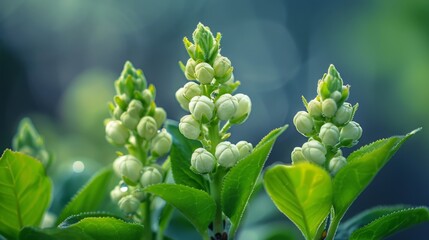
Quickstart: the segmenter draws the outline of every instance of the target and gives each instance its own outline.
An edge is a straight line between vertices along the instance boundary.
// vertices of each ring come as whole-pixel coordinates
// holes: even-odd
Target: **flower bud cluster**
[[[150,185],[163,182],[163,172],[160,166],[155,163],[156,159],[164,156],[170,151],[172,144],[172,136],[162,127],[167,117],[164,109],[156,106],[155,99],[156,88],[152,85],[148,85],[142,71],[134,68],[130,62],[126,62],[123,70],[118,80],[115,81],[116,95],[113,102],[109,106],[111,118],[106,121],[106,129],[105,127],[106,138],[110,143],[119,146],[125,146],[130,154],[120,156],[114,161],[113,166],[116,175],[122,179],[119,185],[112,190],[111,195],[112,199],[117,202],[121,210],[128,214],[132,214],[136,212],[140,205],[146,198],[145,194],[142,189]]]
[[[308,142],[304,143],[302,147],[296,147],[291,154],[293,164],[305,161],[309,161],[324,167],[333,175],[347,163],[345,158],[342,156],[341,147],[352,147],[356,145],[362,134],[362,129],[358,123],[352,120],[358,105],[353,106],[346,101],[349,95],[349,85],[343,85],[343,81],[338,72],[333,65],[330,65],[328,71],[318,83],[317,91],[318,95],[312,100],[308,102],[303,98],[304,103],[307,111],[299,111],[294,117],[293,122],[298,132],[309,138]]]
[[[20,123],[16,134],[13,139],[12,146],[14,150],[31,156],[35,158],[41,162],[46,169],[48,168],[52,160],[52,156],[47,150],[45,146],[44,141],[42,137],[38,132],[29,118],[23,118]]]

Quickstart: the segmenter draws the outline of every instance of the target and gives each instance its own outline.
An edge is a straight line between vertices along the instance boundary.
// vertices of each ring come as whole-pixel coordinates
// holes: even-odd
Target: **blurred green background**
[[[233,142],[245,139],[255,144],[271,129],[291,122],[295,113],[304,108],[301,103],[301,94],[308,99],[315,97],[317,81],[332,63],[336,65],[346,84],[352,85],[349,102],[361,104],[355,119],[365,130],[360,144],[366,144],[380,138],[406,133],[421,126],[424,130],[404,145],[352,207],[347,218],[366,208],[378,205],[401,203],[416,205],[429,205],[429,161],[426,152],[429,148],[429,0],[333,1],[267,1],[149,0],[145,1],[77,0],[6,1],[0,0],[0,97],[2,104],[0,123],[0,149],[9,148],[18,123],[22,117],[30,116],[56,158],[51,174],[56,180],[56,191],[62,200],[54,199],[52,211],[56,211],[93,172],[112,162],[118,149],[108,145],[104,138],[103,118],[108,117],[107,103],[114,95],[113,82],[119,75],[125,61],[130,59],[137,68],[142,68],[149,82],[157,86],[157,103],[166,109],[171,119],[178,120],[184,113],[175,101],[174,92],[186,82],[176,62],[189,58],[181,42],[184,36],[190,37],[198,21],[210,26],[213,32],[223,32],[222,53],[231,59],[235,70],[235,77],[243,83],[238,91],[250,95],[253,103],[252,114],[246,124],[233,128]],[[262,239],[261,222],[270,223],[270,227],[294,228],[285,218],[275,211],[263,194],[251,205],[246,229],[241,232],[242,239]],[[305,141],[292,126],[278,141],[267,164],[278,162],[289,163],[291,150]],[[428,233],[428,223],[395,236],[389,239],[420,239]],[[83,172],[73,172],[73,165],[77,160],[86,164]]]

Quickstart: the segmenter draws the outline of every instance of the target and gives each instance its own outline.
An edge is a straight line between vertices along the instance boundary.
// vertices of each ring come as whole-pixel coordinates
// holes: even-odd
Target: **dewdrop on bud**
[[[164,109],[160,107],[156,107],[155,110],[153,118],[154,118],[157,124],[157,128],[161,128],[166,119],[167,115],[165,110]]]
[[[347,164],[347,159],[342,156],[338,156],[333,158],[332,158],[329,163],[329,170],[331,174],[331,175],[335,175],[339,170]]]
[[[196,65],[195,70],[196,77],[199,82],[203,84],[210,84],[214,77],[214,69],[207,63],[203,62]]]
[[[129,131],[120,121],[116,120],[112,120],[107,123],[105,130],[107,139],[110,143],[121,146],[125,144],[127,141],[130,135]]]
[[[351,121],[343,127],[342,128],[340,132],[340,141],[342,145],[350,147],[356,145],[362,134],[362,129],[358,123],[353,121]]]
[[[322,143],[326,145],[327,146],[335,146],[339,141],[340,133],[338,127],[333,124],[328,122],[323,125],[320,130],[319,137],[321,139]]]
[[[183,95],[189,102],[193,97],[197,96],[199,96],[203,93],[202,92],[200,85],[194,82],[189,82],[185,84],[183,88],[184,89],[183,94]]]
[[[314,99],[309,102],[307,107],[308,109],[308,113],[309,113],[311,117],[318,118],[322,116],[322,103],[319,101]]]
[[[110,196],[113,202],[118,203],[119,200],[123,197],[128,194],[127,191],[122,191],[119,186],[115,186],[115,188],[110,192]]]
[[[217,100],[215,104],[217,111],[217,115],[220,120],[224,120],[224,121],[228,120],[236,113],[238,106],[238,99],[230,94],[225,94],[221,96]]]
[[[343,103],[343,105],[339,108],[338,109],[333,119],[334,124],[343,125],[349,122],[351,119],[353,112],[353,108],[350,103]]]
[[[182,87],[177,90],[175,94],[176,99],[180,105],[184,110],[189,111],[189,103],[190,101],[184,97],[184,88]]]
[[[180,119],[179,128],[180,131],[186,138],[195,140],[198,139],[199,136],[201,132],[201,128],[200,124],[197,120],[196,121],[192,115],[186,115]]]
[[[311,140],[311,141],[304,143],[302,147],[302,151],[303,155],[307,160],[315,163],[321,165],[323,165],[326,159],[325,154],[326,156],[327,151],[323,144],[315,140]]]
[[[252,144],[246,141],[239,141],[236,145],[238,149],[240,157],[240,159],[242,159],[246,157],[252,153],[253,149],[253,148]]]
[[[196,62],[192,58],[188,59],[188,60],[186,64],[185,71],[185,77],[189,80],[195,80],[196,78],[195,72]]]
[[[215,157],[209,152],[206,149],[202,148],[197,148],[193,153],[191,157],[191,165],[194,170],[199,173],[204,174],[209,173],[213,171],[215,167],[216,161]]]
[[[227,81],[231,77],[232,71],[231,62],[228,58],[221,56],[217,58],[216,59],[213,66],[214,68],[214,75],[217,79],[219,83],[223,83]]]
[[[312,133],[314,130],[314,126],[313,121],[309,114],[307,112],[303,111],[299,111],[294,117],[293,122],[298,132],[299,132],[304,135],[306,135]]]
[[[325,117],[330,118],[334,116],[337,110],[337,105],[334,99],[328,98],[329,99],[325,99],[322,103],[322,112]]]
[[[114,161],[113,165],[115,173],[120,177],[121,177],[125,180],[129,180],[133,183],[137,183],[141,176],[142,164],[138,159],[131,155],[124,155],[119,157]]]
[[[219,165],[220,165],[226,168],[230,168],[234,166],[240,158],[240,154],[238,149],[237,146],[227,141],[218,144],[215,151],[215,157],[217,158]]]
[[[141,177],[140,182],[143,187],[148,187],[146,186],[157,184],[162,182],[162,175],[159,171],[159,170],[153,167],[148,167],[146,168],[145,168]]]
[[[191,99],[191,100],[189,104],[189,108],[190,112],[195,119],[199,121],[203,121],[206,122],[211,120],[213,116],[213,112],[215,107],[211,99],[205,96],[196,96]]]
[[[243,123],[247,119],[250,114],[251,110],[251,101],[249,97],[247,95],[239,93],[239,94],[234,95],[238,102],[238,106],[236,111],[235,113],[230,120],[231,123],[235,124],[239,124]]]
[[[137,131],[140,136],[147,140],[151,140],[157,134],[158,126],[154,118],[149,116],[144,116],[140,121],[137,126]]]
[[[138,199],[131,195],[129,195],[120,199],[118,203],[120,209],[126,214],[132,214],[136,212],[139,208],[140,206],[140,202]]]
[[[151,148],[151,152],[154,156],[159,157],[164,155],[170,151],[172,143],[172,138],[170,134],[164,129],[162,129],[162,131],[157,134],[154,138],[152,142]]]
[[[292,164],[295,164],[303,162],[308,162],[304,156],[302,152],[302,148],[300,147],[295,147],[291,153],[291,156]]]
[[[125,112],[121,115],[120,120],[121,120],[123,125],[129,129],[132,130],[134,130],[139,122],[140,118],[136,115],[130,114],[130,112],[126,111],[128,112]]]
[[[143,112],[143,105],[140,100],[133,99],[128,106],[127,111],[130,114],[134,116],[140,116]]]

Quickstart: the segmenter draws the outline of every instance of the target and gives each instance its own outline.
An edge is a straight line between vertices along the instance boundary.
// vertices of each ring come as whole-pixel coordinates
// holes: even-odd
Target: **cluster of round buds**
[[[192,155],[191,160],[191,169],[196,172],[200,174],[206,174],[211,173],[215,171],[216,167],[221,166],[225,168],[230,168],[234,166],[237,162],[243,159],[249,155],[253,151],[253,147],[251,143],[245,141],[241,141],[236,144],[232,144],[232,143],[228,141],[220,142],[216,147],[214,154],[204,148],[199,148],[195,149]]]
[[[111,119],[106,120],[106,126],[105,130],[107,140],[114,145],[123,146],[127,144],[132,144],[138,138],[149,143],[151,152],[153,156],[158,157],[162,156],[169,152],[172,142],[170,134],[163,129],[161,129],[166,119],[166,113],[164,109],[156,106],[155,101],[155,87],[152,85],[147,86],[147,83],[142,71],[134,68],[130,62],[126,62],[122,73],[118,80],[114,82],[117,94],[114,98],[114,103],[109,104]]]
[[[293,122],[298,132],[310,139],[301,147],[296,147],[292,152],[291,156],[293,164],[304,161],[309,161],[325,167],[333,176],[342,167],[347,163],[340,149],[342,147],[351,147],[356,145],[362,134],[362,129],[358,123],[352,120],[357,109],[358,105],[353,106],[346,101],[349,95],[349,85],[343,85],[343,81],[338,72],[333,65],[330,65],[328,71],[318,83],[317,93],[317,97],[308,102],[303,98],[304,105],[306,106],[307,111],[299,111],[294,117]]]
[[[116,187],[111,192],[111,197],[114,202],[117,202],[121,210],[128,215],[136,212],[141,202],[145,201],[146,195],[142,189],[151,185],[161,183],[164,177],[160,166],[156,164],[146,167],[135,157],[131,155],[122,155],[117,158],[113,164],[114,173],[122,179]]]

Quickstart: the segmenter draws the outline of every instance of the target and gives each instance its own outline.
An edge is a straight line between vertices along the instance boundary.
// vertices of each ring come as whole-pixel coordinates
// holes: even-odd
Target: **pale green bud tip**
[[[326,123],[321,127],[320,131],[319,136],[322,141],[322,143],[326,145],[327,146],[335,146],[339,141],[340,133],[338,127],[331,123]]]
[[[153,167],[148,167],[146,168],[145,168],[141,177],[140,182],[143,187],[146,187],[150,185],[162,183],[162,175],[159,171],[159,170]]]
[[[107,140],[111,143],[119,146],[124,145],[127,141],[130,135],[129,131],[120,121],[116,120],[113,120],[108,122],[105,129],[106,135]]]
[[[327,151],[323,144],[315,140],[311,140],[311,141],[304,143],[302,147],[302,151],[304,158],[319,165],[323,165],[326,159],[325,154],[326,156]]]
[[[111,198],[113,202],[118,203],[119,200],[126,195],[127,195],[127,191],[122,191],[119,186],[115,186],[115,187],[110,193]]]
[[[227,81],[231,77],[232,73],[231,61],[228,58],[221,56],[217,58],[216,59],[214,63],[214,74],[218,81],[218,82],[223,83]]]
[[[329,171],[330,171],[332,175],[334,175],[343,167],[347,164],[347,159],[342,156],[338,156],[333,158],[332,158],[329,163]]]
[[[162,108],[160,107],[158,107],[155,109],[154,118],[157,123],[157,127],[159,128],[162,127],[162,126],[164,123],[166,119],[167,115],[166,111]]]
[[[197,140],[201,132],[201,128],[200,124],[197,120],[196,121],[192,115],[186,115],[180,119],[179,128],[180,131],[186,138],[195,140],[196,138]]]
[[[299,111],[294,117],[293,122],[298,132],[299,132],[304,135],[309,134],[313,132],[314,128],[313,120],[307,112],[303,111]]]
[[[192,58],[188,59],[188,60],[186,64],[185,71],[185,77],[189,80],[195,80],[196,78],[195,72],[196,62]]]
[[[138,199],[131,195],[129,195],[120,199],[118,203],[120,209],[126,214],[132,214],[136,212],[139,208],[140,205],[140,201]]]
[[[204,174],[209,173],[213,171],[215,167],[216,161],[215,157],[209,152],[206,149],[202,148],[197,148],[193,153],[191,159],[191,166],[199,173]]]
[[[230,121],[235,124],[239,124],[244,122],[247,119],[250,114],[251,110],[251,106],[252,106],[250,98],[246,95],[240,93],[233,96],[238,100],[238,105],[237,110],[233,116]]]
[[[302,148],[298,147],[295,147],[292,152],[291,155],[292,163],[295,164],[303,162],[308,162],[305,158],[302,152]]]
[[[312,99],[308,104],[308,112],[310,115],[311,116],[315,118],[318,118],[322,116],[322,103],[319,101],[315,99]]]
[[[140,119],[138,116],[132,114],[131,115],[129,111],[125,112],[121,115],[120,119],[122,122],[124,126],[131,130],[134,130],[136,127]]]
[[[191,99],[191,100],[189,104],[189,108],[190,112],[195,119],[199,121],[209,121],[211,120],[213,116],[213,112],[215,107],[214,104],[211,100],[211,99],[205,96],[196,96]]]
[[[238,149],[237,146],[227,141],[218,144],[215,151],[215,155],[218,161],[219,165],[224,166],[222,167],[230,168],[234,166],[240,158],[240,154]]]
[[[356,144],[362,135],[362,129],[360,125],[357,122],[351,121],[341,129],[340,134],[340,140],[343,145],[348,146],[352,146]]]
[[[328,98],[329,99],[325,99],[322,103],[322,112],[324,116],[330,118],[334,116],[337,110],[337,105],[334,99]]]
[[[183,94],[183,95],[189,102],[193,97],[197,96],[199,96],[203,93],[202,92],[200,85],[194,82],[189,82],[185,84],[183,88],[184,89]]]
[[[190,101],[184,97],[184,88],[180,88],[175,92],[176,99],[180,105],[184,110],[189,111],[189,103]]]
[[[215,104],[217,111],[217,115],[220,120],[224,120],[225,121],[230,119],[236,113],[238,106],[238,99],[230,94],[225,94],[221,96],[218,99]]]
[[[138,159],[131,155],[124,155],[119,157],[115,160],[113,164],[114,172],[120,177],[124,178],[133,182],[133,183],[137,183],[141,176],[142,164]]]
[[[128,106],[127,111],[130,114],[134,116],[140,116],[143,112],[144,109],[143,106],[142,102],[138,100],[134,99],[132,100],[131,100]]]
[[[343,104],[337,111],[333,119],[334,124],[343,125],[349,122],[351,119],[353,112],[353,108],[350,103],[343,103]]]
[[[169,152],[171,148],[172,142],[172,138],[170,134],[164,129],[162,129],[162,131],[157,134],[152,143],[151,150],[152,154],[156,156],[162,156]]]
[[[210,84],[214,77],[214,69],[207,63],[203,62],[196,65],[195,70],[197,80],[203,84]]]
[[[240,157],[240,159],[242,159],[246,157],[252,153],[253,149],[253,148],[252,144],[246,141],[239,141],[236,145],[239,151]]]
[[[158,129],[157,125],[158,126],[154,118],[149,116],[146,116],[142,118],[138,124],[137,129],[137,131],[139,135],[147,140],[151,140],[157,133]]]

